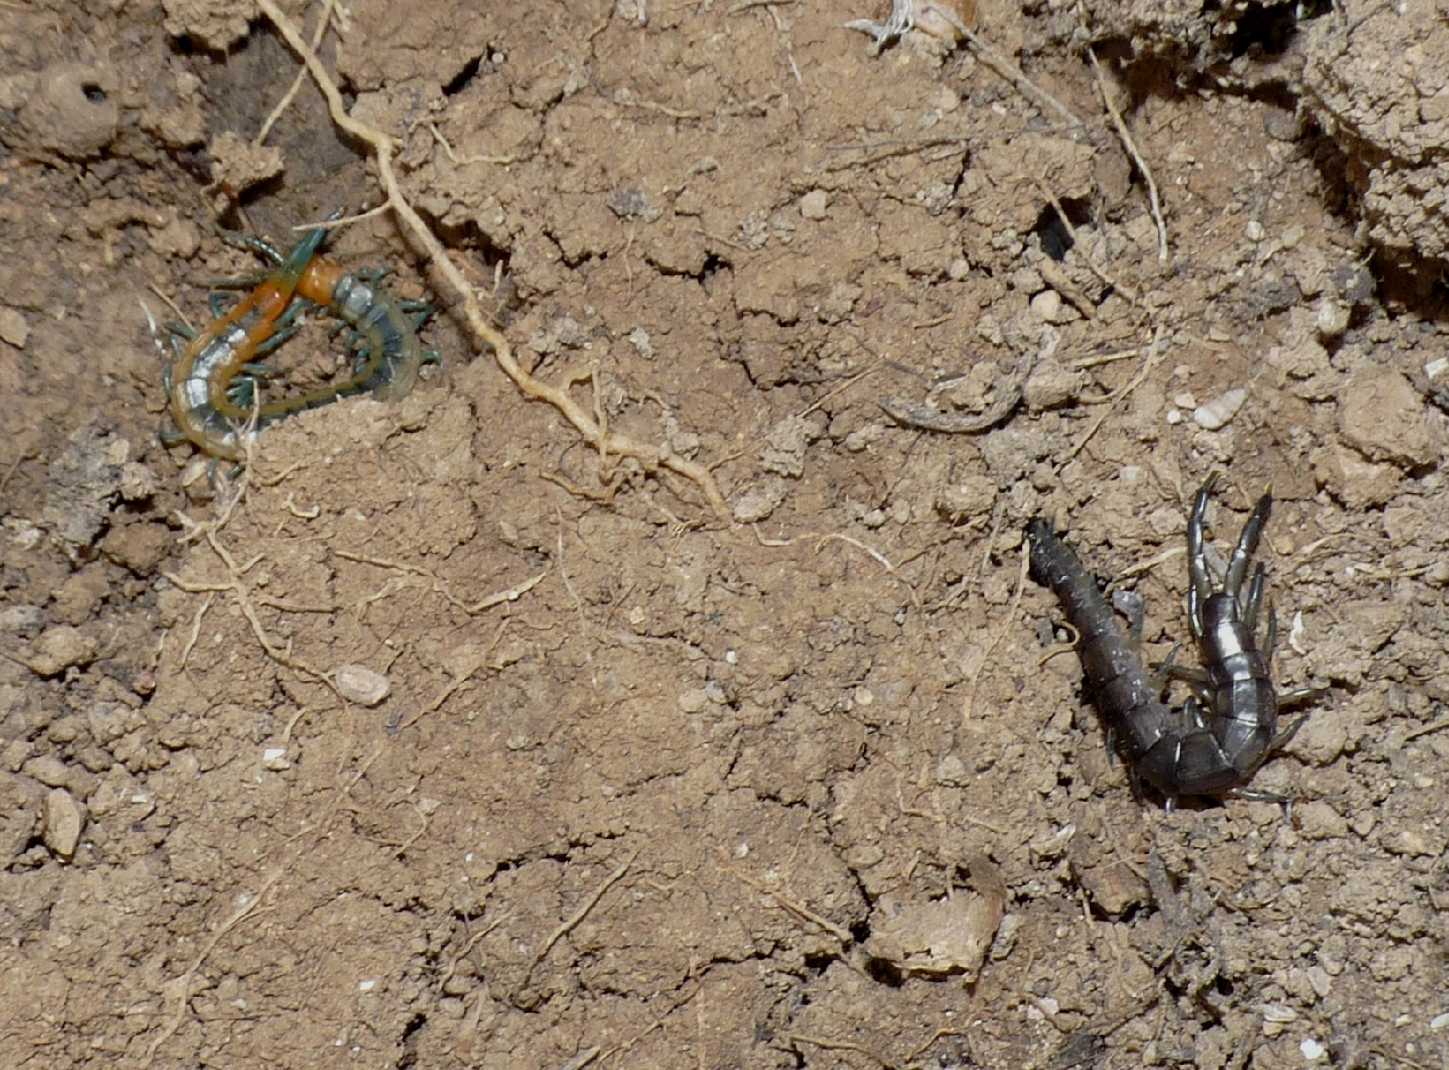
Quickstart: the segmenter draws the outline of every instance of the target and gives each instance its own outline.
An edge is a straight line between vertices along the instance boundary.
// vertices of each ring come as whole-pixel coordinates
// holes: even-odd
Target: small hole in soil
[[[458,94],[469,84],[479,71],[482,55],[471,58],[464,66],[450,81],[443,86],[443,91],[446,96],[452,96]]]
[[[81,84],[81,88],[87,100],[92,103],[101,103],[107,101],[107,94],[99,84],[91,82]]]

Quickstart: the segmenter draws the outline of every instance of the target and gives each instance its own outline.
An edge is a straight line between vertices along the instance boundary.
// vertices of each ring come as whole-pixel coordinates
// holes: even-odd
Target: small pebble
[[[800,199],[799,207],[802,218],[812,220],[821,220],[826,218],[828,207],[828,194],[823,190],[816,189],[807,193]]]
[[[262,764],[264,768],[273,771],[280,771],[290,768],[291,764],[287,757],[287,749],[283,747],[266,747],[262,753]]]
[[[373,707],[383,701],[390,692],[390,682],[387,677],[359,665],[349,664],[338,668],[336,672],[336,685],[339,692],[347,700],[366,707]]]
[[[1261,1008],[1262,1016],[1265,1023],[1284,1024],[1295,1021],[1298,1017],[1297,1010],[1284,1004],[1264,1003]]]
[[[54,854],[67,859],[72,857],[77,846],[85,819],[85,808],[66,790],[58,788],[50,791],[45,798],[43,813],[43,841]]]
[[[1193,416],[1196,423],[1205,430],[1214,431],[1220,429],[1229,423],[1245,403],[1248,395],[1246,388],[1238,387],[1230,390],[1200,406],[1194,411]]]
[[[1326,1050],[1323,1044],[1312,1038],[1306,1038],[1300,1044],[1300,1050],[1304,1058],[1309,1061],[1318,1061],[1325,1056]]]
[[[1315,311],[1315,329],[1321,339],[1335,339],[1344,334],[1350,322],[1351,306],[1339,299],[1324,295],[1317,304]]]
[[[23,349],[27,342],[29,329],[25,319],[19,311],[9,307],[0,309],[0,338],[11,345],[18,349]]]
[[[1061,313],[1062,307],[1062,297],[1054,290],[1047,289],[1035,295],[1030,301],[1030,307],[1033,315],[1043,322],[1052,323],[1056,322]]]

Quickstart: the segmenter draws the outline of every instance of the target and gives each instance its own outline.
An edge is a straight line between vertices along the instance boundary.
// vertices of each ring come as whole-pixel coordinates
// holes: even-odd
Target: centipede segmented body
[[[1206,669],[1197,670],[1166,664],[1159,675],[1147,672],[1139,656],[1140,614],[1133,622],[1133,635],[1125,634],[1094,580],[1070,546],[1040,517],[1027,525],[1032,578],[1055,591],[1068,621],[1079,633],[1078,651],[1089,690],[1113,744],[1130,766],[1135,783],[1145,782],[1162,795],[1169,810],[1184,795],[1231,796],[1284,803],[1283,797],[1246,787],[1258,767],[1296,733],[1302,718],[1280,733],[1277,728],[1278,699],[1271,678],[1271,655],[1276,631],[1270,607],[1267,643],[1259,650],[1255,634],[1265,586],[1265,570],[1259,564],[1244,596],[1241,587],[1272,505],[1268,494],[1259,500],[1239,539],[1220,589],[1214,590],[1204,549],[1203,531],[1207,502],[1216,478],[1210,477],[1196,496],[1188,527],[1189,558],[1192,581],[1188,598],[1189,617]],[[1161,701],[1165,675],[1187,681],[1196,695],[1180,710]],[[1281,702],[1296,701],[1314,693],[1307,689],[1285,695]]]
[[[341,398],[370,392],[382,400],[399,400],[415,386],[421,365],[438,360],[436,354],[422,347],[416,332],[432,311],[424,304],[397,300],[377,285],[378,272],[349,272],[317,253],[325,237],[325,228],[313,228],[285,256],[265,241],[251,237],[238,240],[271,260],[275,265],[239,303],[219,316],[181,348],[163,375],[171,414],[179,433],[168,440],[188,440],[214,458],[237,461],[245,455],[245,436],[294,413],[329,404]],[[312,304],[325,308],[353,330],[355,358],[351,376],[341,382],[256,404],[255,390],[274,373],[254,360],[277,346],[296,330],[295,317]]]

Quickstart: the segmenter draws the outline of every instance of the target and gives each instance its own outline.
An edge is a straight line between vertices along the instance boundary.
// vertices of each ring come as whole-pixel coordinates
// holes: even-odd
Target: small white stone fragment
[[[1230,390],[1200,406],[1193,413],[1195,422],[1205,430],[1214,431],[1226,426],[1233,418],[1246,401],[1248,394],[1246,388],[1238,387]]]
[[[287,756],[287,747],[266,747],[262,753],[262,766],[271,771],[280,771],[290,768],[291,764]]]
[[[1321,339],[1334,339],[1343,335],[1349,325],[1352,309],[1346,302],[1324,294],[1317,305],[1315,311],[1315,330]]]
[[[1430,1030],[1434,1032],[1439,1032],[1449,1027],[1449,1012],[1438,1014],[1429,1023]]]
[[[1245,234],[1250,241],[1257,242],[1261,242],[1266,234],[1263,226],[1258,220],[1250,220],[1245,227]]]
[[[1313,1038],[1306,1038],[1300,1044],[1300,1050],[1306,1061],[1313,1062],[1320,1060],[1325,1056],[1326,1050],[1323,1044]]]
[[[1306,633],[1306,629],[1304,625],[1302,611],[1300,610],[1295,612],[1290,628],[1289,637],[1289,644],[1296,653],[1306,656],[1309,652],[1304,641]]]
[[[816,189],[805,194],[800,200],[799,205],[801,216],[806,219],[813,220],[821,220],[827,217],[828,205],[828,195],[824,190]]]
[[[44,802],[42,837],[45,844],[54,854],[66,859],[71,858],[77,846],[85,820],[85,808],[64,788],[55,788],[47,794]]]
[[[1061,314],[1062,298],[1055,290],[1047,289],[1031,297],[1030,306],[1032,312],[1039,320],[1049,323],[1054,323]]]
[[[390,682],[388,678],[363,666],[351,664],[337,668],[335,680],[337,688],[345,699],[363,706],[372,707],[383,701],[390,692]]]
[[[358,983],[358,990],[364,993],[371,992],[377,987],[377,983],[376,979],[366,979]]]

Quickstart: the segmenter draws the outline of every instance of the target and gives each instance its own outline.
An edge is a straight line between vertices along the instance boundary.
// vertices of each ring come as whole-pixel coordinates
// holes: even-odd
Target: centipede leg
[[[1187,526],[1188,559],[1190,580],[1187,601],[1190,628],[1196,640],[1201,641],[1205,630],[1202,614],[1202,608],[1212,593],[1213,589],[1206,556],[1204,537],[1205,517],[1210,494],[1216,480],[1216,472],[1209,476],[1196,496]]]
[[[1244,526],[1230,559],[1223,585],[1224,592],[1236,600],[1247,573],[1248,565],[1257,548],[1263,530],[1271,514],[1272,498],[1270,494],[1264,494],[1257,502]]]
[[[228,299],[231,295],[213,290],[208,295],[208,306],[214,318],[221,318],[228,309]]]
[[[238,377],[227,388],[227,397],[234,404],[241,408],[251,408],[255,402],[257,380],[247,377]]]
[[[225,232],[221,235],[224,241],[236,247],[243,248],[258,254],[275,265],[281,264],[285,259],[284,254],[271,242],[261,237],[233,232]]]
[[[1212,691],[1210,678],[1204,669],[1175,664],[1175,657],[1182,644],[1175,644],[1168,656],[1163,662],[1153,666],[1153,684],[1160,687],[1165,687],[1166,683],[1173,680],[1186,684],[1193,692],[1197,699],[1210,703]]]
[[[293,324],[275,332],[264,341],[255,347],[254,353],[259,356],[264,356],[275,351],[283,344],[297,333],[300,328],[301,324]]]
[[[1284,692],[1277,696],[1279,708],[1295,705],[1326,693],[1326,688],[1302,687]]]

